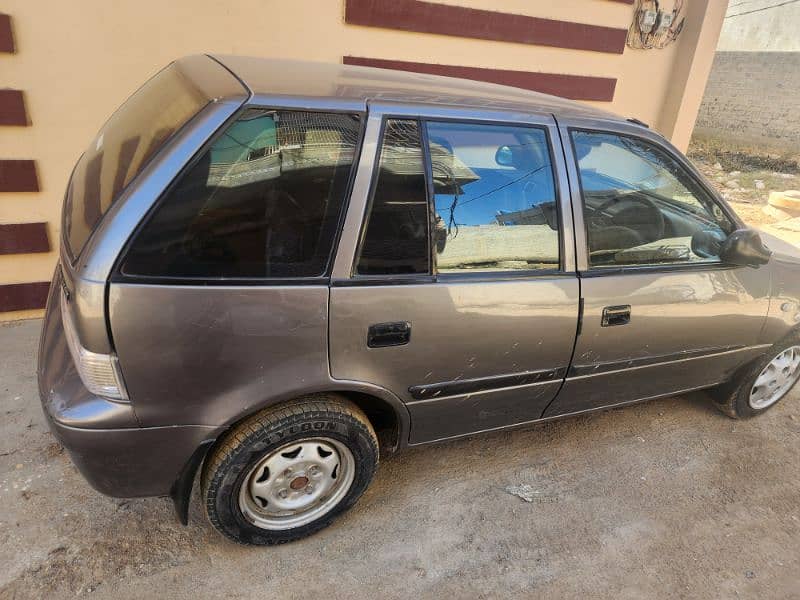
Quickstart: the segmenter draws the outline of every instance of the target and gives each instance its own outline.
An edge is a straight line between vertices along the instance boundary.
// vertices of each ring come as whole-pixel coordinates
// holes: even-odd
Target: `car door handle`
[[[407,322],[390,322],[371,325],[368,330],[367,346],[371,348],[376,348],[409,344],[411,331],[411,323]]]
[[[602,312],[602,319],[601,326],[604,327],[628,324],[631,318],[631,305],[623,305],[621,306],[613,306],[605,307]]]

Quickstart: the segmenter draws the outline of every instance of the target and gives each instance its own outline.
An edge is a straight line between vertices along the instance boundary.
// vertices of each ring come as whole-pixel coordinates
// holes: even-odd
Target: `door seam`
[[[575,234],[575,204],[573,200],[573,185],[569,175],[569,170],[564,145],[564,141],[561,135],[560,126],[558,119],[555,114],[551,114],[555,123],[558,136],[559,147],[562,155],[566,176],[570,209],[571,213],[573,253],[575,257],[575,274],[578,287],[578,312],[572,351],[571,351],[566,373],[558,389],[553,397],[545,407],[539,417],[541,420],[558,398],[566,382],[566,376],[572,367],[579,337],[581,333],[583,321],[584,303],[582,288],[581,274],[577,267],[577,242]]]

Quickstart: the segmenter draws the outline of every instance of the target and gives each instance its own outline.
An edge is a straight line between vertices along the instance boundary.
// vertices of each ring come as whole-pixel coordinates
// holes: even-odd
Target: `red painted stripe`
[[[13,126],[26,126],[30,124],[28,119],[23,92],[22,91],[9,89],[4,89],[0,91],[0,125]]]
[[[26,223],[22,224],[10,224],[0,225],[0,255],[7,254],[16,254],[49,252],[50,248],[47,232],[46,223]]]
[[[0,192],[34,192],[39,191],[38,177],[35,162],[32,160],[16,160],[0,159]]]
[[[624,50],[627,33],[626,29],[605,27],[478,9],[427,2],[419,0],[346,0],[345,22],[349,24],[470,38],[604,52],[621,54]]]
[[[44,308],[46,304],[50,283],[48,282],[33,282],[28,283],[0,285],[0,312],[8,312],[13,311]]]
[[[342,58],[344,64],[366,66],[454,77],[513,86],[534,91],[557,95],[566,98],[580,100],[612,101],[617,79],[598,77],[495,69],[378,59],[360,57],[346,56]]]
[[[15,52],[15,47],[11,24],[11,19],[9,15],[5,14],[0,14],[0,52],[9,53]]]

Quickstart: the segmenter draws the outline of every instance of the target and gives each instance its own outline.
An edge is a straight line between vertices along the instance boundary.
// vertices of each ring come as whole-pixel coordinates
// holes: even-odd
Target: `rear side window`
[[[413,120],[390,119],[385,124],[378,171],[356,271],[360,275],[413,274],[425,274],[430,272],[429,231],[430,218],[427,197],[425,170],[418,123]]]
[[[327,268],[356,153],[360,129],[358,115],[256,109],[248,111],[231,125],[161,200],[155,212],[134,240],[122,267],[123,274],[133,276],[184,278],[282,278],[322,276]]]
[[[385,126],[378,170],[356,271],[360,275],[387,275],[486,272],[557,270],[561,261],[556,192],[549,142],[545,130],[540,127],[456,122],[418,122],[414,120],[389,119]],[[427,177],[425,155],[421,146],[420,127],[426,127],[429,161]]]
[[[180,64],[174,63],[153,77],[122,105],[110,118],[77,163],[67,193],[64,215],[65,238],[71,255],[77,257],[97,224],[130,181],[143,169],[147,162],[162,146],[173,135],[210,101],[182,72]]]
[[[446,122],[431,122],[427,124],[434,192],[436,263],[438,273],[497,272],[558,269],[559,263],[558,212],[556,206],[556,191],[547,136],[544,129],[526,126]]]

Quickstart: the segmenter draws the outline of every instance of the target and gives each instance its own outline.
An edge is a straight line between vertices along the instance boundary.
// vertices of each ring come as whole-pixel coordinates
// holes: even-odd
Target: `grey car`
[[[193,482],[198,475],[207,516],[223,534],[240,543],[271,544],[294,540],[320,530],[357,501],[375,473],[380,455],[413,446],[702,389],[731,418],[759,415],[782,399],[800,377],[800,255],[790,246],[746,228],[693,165],[664,138],[641,123],[558,98],[490,84],[356,67],[233,57],[193,56],[172,63],[143,86],[111,117],[78,161],[65,194],[59,261],[50,290],[40,347],[38,375],[41,399],[50,427],[92,486],[115,497],[170,495],[184,524]]]

